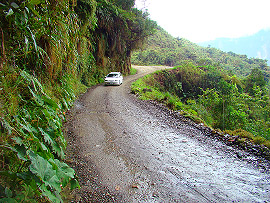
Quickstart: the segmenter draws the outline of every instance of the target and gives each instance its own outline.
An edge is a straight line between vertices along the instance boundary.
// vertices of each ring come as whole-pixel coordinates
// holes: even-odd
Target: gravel
[[[270,199],[269,153],[262,147],[248,143],[239,145],[236,139],[228,135],[224,136],[201,124],[197,124],[175,112],[153,101],[140,101],[130,91],[131,82],[144,75],[162,67],[136,67],[140,70],[137,75],[125,77],[123,85],[114,87],[100,85],[91,88],[74,103],[74,107],[68,112],[65,125],[66,137],[68,141],[67,154],[67,162],[76,172],[82,189],[74,191],[66,201],[73,202],[221,202],[263,202]]]

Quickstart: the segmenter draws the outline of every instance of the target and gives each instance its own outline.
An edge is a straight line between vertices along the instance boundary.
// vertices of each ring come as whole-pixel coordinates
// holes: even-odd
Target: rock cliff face
[[[131,52],[135,49],[141,46],[145,38],[150,35],[154,32],[154,28],[156,27],[156,23],[147,18],[147,15],[140,11],[134,8],[124,6],[124,9],[116,9],[113,4],[103,4],[102,7],[98,6],[96,14],[97,18],[97,26],[95,30],[91,33],[93,36],[93,44],[95,45],[94,56],[98,65],[96,66],[108,68],[115,71],[120,71],[124,73],[129,73],[131,66]]]

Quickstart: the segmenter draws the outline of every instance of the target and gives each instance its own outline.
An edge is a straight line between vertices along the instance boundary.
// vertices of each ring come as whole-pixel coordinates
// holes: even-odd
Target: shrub
[[[256,144],[260,145],[265,143],[266,141],[266,139],[260,136],[257,136],[253,138],[253,142]]]

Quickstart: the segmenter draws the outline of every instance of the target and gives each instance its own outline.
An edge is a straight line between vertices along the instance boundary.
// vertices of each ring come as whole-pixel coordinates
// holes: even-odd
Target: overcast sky
[[[155,21],[168,32],[175,37],[182,37],[196,43],[211,40],[222,37],[235,38],[250,35],[255,33],[262,29],[266,29],[270,28],[270,0],[136,0],[136,7],[140,9],[147,9],[151,19]]]

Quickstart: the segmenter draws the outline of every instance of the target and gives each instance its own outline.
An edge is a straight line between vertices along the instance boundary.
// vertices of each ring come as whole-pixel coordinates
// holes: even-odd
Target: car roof
[[[120,72],[111,72],[108,74],[120,74]]]

